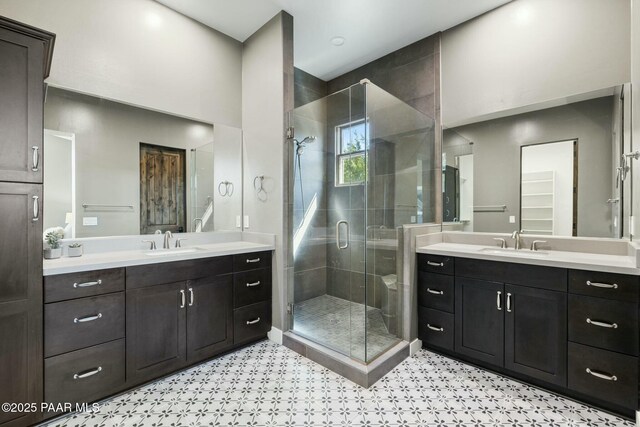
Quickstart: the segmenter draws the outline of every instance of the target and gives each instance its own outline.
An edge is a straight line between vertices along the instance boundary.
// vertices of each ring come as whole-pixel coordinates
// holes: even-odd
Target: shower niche
[[[365,365],[401,343],[403,335],[403,316],[411,313],[402,306],[404,289],[401,280],[402,227],[407,224],[435,221],[435,180],[439,172],[435,166],[435,142],[434,121],[367,80],[362,82],[293,110],[289,118],[295,134],[289,140],[288,264],[294,272],[289,275],[288,296],[290,311],[289,332]]]

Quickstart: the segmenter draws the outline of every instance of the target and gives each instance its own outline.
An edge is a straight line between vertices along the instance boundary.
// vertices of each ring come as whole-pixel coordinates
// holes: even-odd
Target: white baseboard
[[[282,345],[283,341],[283,334],[282,330],[278,329],[279,328],[272,327],[270,331],[267,334],[267,335],[269,339],[277,344]]]
[[[410,344],[410,356],[412,356],[416,354],[422,347],[422,341],[419,339],[414,339]]]

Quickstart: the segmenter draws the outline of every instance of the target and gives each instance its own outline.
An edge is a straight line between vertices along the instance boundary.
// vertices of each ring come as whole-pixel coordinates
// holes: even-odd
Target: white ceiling
[[[325,80],[329,80],[436,32],[445,30],[508,2],[512,0],[156,0],[185,15],[243,42],[266,22],[281,10],[285,10],[294,17],[294,58],[295,66]],[[331,38],[342,35],[346,40],[344,45],[337,47],[331,44]]]

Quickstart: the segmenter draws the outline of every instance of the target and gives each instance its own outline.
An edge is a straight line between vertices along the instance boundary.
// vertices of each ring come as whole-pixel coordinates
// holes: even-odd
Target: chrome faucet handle
[[[158,235],[162,234],[162,231],[159,229],[158,229],[153,233],[156,234],[160,234]]]
[[[494,241],[500,242],[500,248],[504,249],[507,248],[507,244],[505,239],[503,238],[493,238]]]
[[[155,250],[157,249],[155,241],[151,240],[142,240],[142,243],[149,243],[150,245],[150,250]]]
[[[533,251],[537,251],[538,249],[538,244],[546,244],[547,242],[548,241],[538,240],[534,240],[531,245],[531,250]]]
[[[189,240],[186,238],[176,238],[175,244],[175,248],[181,248],[181,242],[185,240]]]

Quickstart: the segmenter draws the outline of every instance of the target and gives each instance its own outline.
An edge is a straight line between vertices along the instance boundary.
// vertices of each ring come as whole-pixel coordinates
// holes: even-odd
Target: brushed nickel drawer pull
[[[255,263],[260,262],[261,258],[259,256],[258,258],[252,259],[248,259],[247,258],[246,263]]]
[[[96,315],[87,316],[79,318],[77,317],[73,319],[74,323],[84,323],[94,321],[99,319],[103,317],[101,312]]]
[[[511,312],[512,310],[511,298],[512,294],[511,293],[507,293],[506,306],[506,310],[507,312]]]
[[[591,286],[599,288],[612,289],[617,289],[618,287],[618,285],[614,283],[615,284],[604,283],[600,283],[596,282],[586,281],[587,286]]]
[[[427,292],[428,292],[435,295],[442,295],[445,293],[441,290],[434,290],[430,288],[427,288]]]
[[[257,281],[257,282],[250,283],[246,283],[246,287],[252,287],[259,286],[261,283],[261,281]]]
[[[261,321],[260,317],[259,317],[255,319],[250,321],[246,321],[246,324],[249,325],[255,324]]]
[[[496,302],[497,310],[501,311],[502,309],[501,295],[502,293],[501,291],[497,291],[497,295]]]
[[[427,261],[427,265],[432,266],[439,267],[443,267],[444,265],[444,263],[442,262],[438,263],[430,261]]]
[[[438,332],[444,332],[444,328],[435,326],[430,325],[432,324],[427,323],[427,327],[431,330]]]
[[[186,304],[186,297],[185,292],[184,290],[180,290],[181,299],[181,303],[179,308],[185,308]]]
[[[81,373],[77,373],[73,375],[74,380],[87,378],[97,374],[102,371],[102,367],[98,366],[97,368]]]
[[[395,258],[396,257],[388,256],[382,256],[382,259],[385,260],[394,260]]]
[[[590,374],[591,375],[604,380],[611,381],[617,381],[617,376],[613,375],[610,375],[591,370],[590,368],[586,368],[586,372]]]
[[[611,328],[615,329],[619,327],[618,326],[617,323],[611,323],[598,321],[587,318],[586,321],[589,324],[593,324],[591,325],[607,328]]]
[[[33,153],[32,162],[33,163],[32,170],[33,172],[37,172],[39,169],[39,147],[37,146],[32,146]]]
[[[73,284],[73,287],[76,288],[83,288],[88,287],[97,286],[102,284],[102,280],[100,278],[99,280],[90,282],[78,283],[77,282]]]
[[[32,196],[33,202],[33,207],[32,205],[33,212],[32,222],[37,222],[39,219],[39,196]]]
[[[194,293],[193,288],[189,288],[188,290],[189,294],[189,306],[193,306],[194,302]]]

